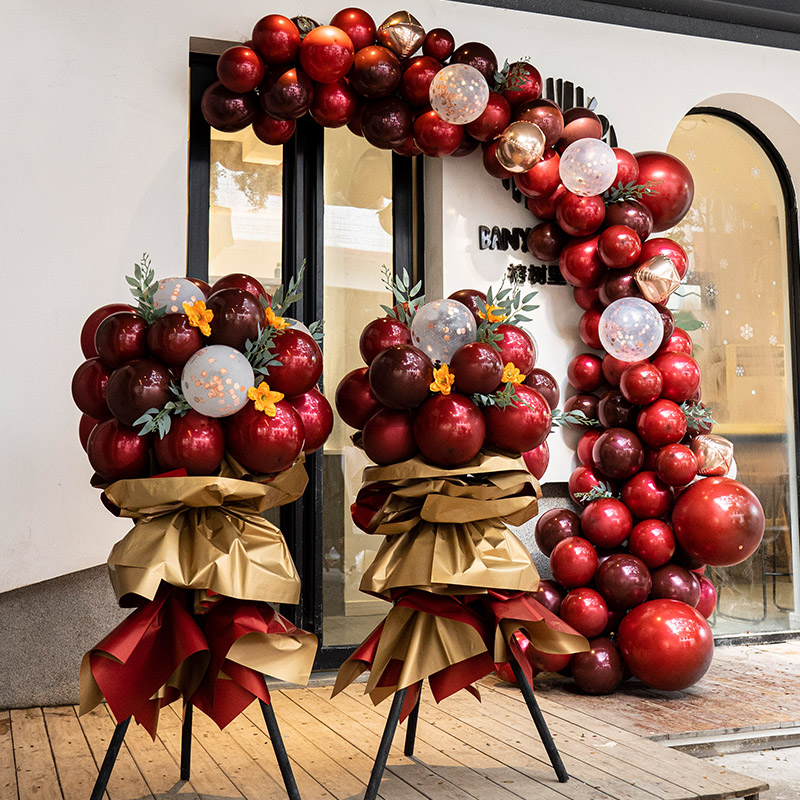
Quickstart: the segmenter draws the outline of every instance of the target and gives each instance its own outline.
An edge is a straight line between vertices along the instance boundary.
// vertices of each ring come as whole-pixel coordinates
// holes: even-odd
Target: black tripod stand
[[[534,695],[533,689],[521,667],[515,659],[511,657],[510,664],[517,682],[559,782],[567,782],[569,777]],[[404,688],[395,693],[365,794],[363,800],[375,800],[378,792],[396,730],[398,726],[407,688]],[[404,752],[406,756],[413,756],[422,686],[420,681],[417,701],[408,718]]]
[[[301,800],[272,705],[258,699],[289,800]],[[112,771],[131,720],[130,717],[117,724],[102,764],[91,795],[90,800],[101,800],[104,794]],[[193,707],[191,703],[185,703],[181,736],[180,780],[190,780]]]

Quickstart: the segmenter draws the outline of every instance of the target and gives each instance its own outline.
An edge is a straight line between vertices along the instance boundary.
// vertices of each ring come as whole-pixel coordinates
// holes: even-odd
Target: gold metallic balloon
[[[673,263],[667,256],[657,255],[641,264],[634,272],[634,278],[644,298],[653,303],[663,304],[675,290],[680,286],[681,280],[679,272]]]
[[[721,436],[712,434],[696,435],[691,442],[691,448],[696,458],[698,466],[697,473],[702,476],[725,476],[732,466],[734,446],[729,440]]]
[[[376,39],[378,44],[395,52],[401,59],[409,56],[420,47],[426,35],[425,30],[416,18],[407,11],[397,11],[380,24],[376,33]]]
[[[511,172],[519,173],[528,171],[540,160],[545,149],[546,137],[538,125],[525,121],[518,121],[510,124],[497,138],[496,156],[500,164],[506,169]]]

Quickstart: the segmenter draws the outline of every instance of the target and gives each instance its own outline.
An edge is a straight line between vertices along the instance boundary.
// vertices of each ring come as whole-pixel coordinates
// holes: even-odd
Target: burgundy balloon
[[[279,67],[273,71],[269,71],[260,87],[259,100],[264,111],[279,120],[293,120],[302,117],[310,108],[313,98],[313,83],[310,77],[299,67]]]
[[[700,599],[697,604],[696,609],[706,620],[713,614],[717,604],[717,592],[712,582],[704,576],[699,576],[699,580],[701,589],[700,594]]]
[[[578,306],[585,311],[592,310],[602,310],[602,305],[599,298],[599,290],[597,287],[591,288],[586,288],[572,287],[573,298]]]
[[[448,299],[452,299],[462,303],[469,309],[476,321],[476,324],[480,325],[481,319],[479,315],[480,307],[478,303],[479,298],[485,306],[486,300],[486,295],[483,291],[472,289],[462,289],[454,292],[448,296]]]
[[[580,517],[570,509],[562,508],[554,508],[543,513],[537,520],[535,528],[534,536],[538,549],[546,556],[550,556],[554,547],[564,539],[575,536],[581,536],[581,530]]]
[[[192,327],[184,314],[165,314],[152,322],[147,332],[147,347],[149,351],[157,360],[170,367],[182,367],[195,352],[203,346],[203,338],[198,327]]]
[[[424,402],[430,394],[429,386],[433,379],[433,366],[427,355],[421,350],[410,344],[402,344],[389,347],[374,358],[369,369],[369,382],[374,396],[386,407],[398,409],[413,408]]]
[[[360,118],[361,132],[370,144],[381,149],[391,149],[402,144],[412,131],[412,116],[410,108],[402,99],[392,96],[369,101],[364,105]]]
[[[662,338],[662,344],[670,339],[674,331],[675,327],[674,316],[671,310],[662,304],[654,304],[654,307],[658,312],[661,317],[664,331]]]
[[[671,599],[681,601],[695,608],[700,599],[701,591],[699,578],[688,570],[675,564],[667,564],[652,571],[652,582],[651,599]]]
[[[502,166],[496,156],[496,150],[499,142],[495,140],[488,145],[484,150],[482,159],[485,170],[493,177],[500,180],[508,179],[509,180],[513,179],[514,174]]]
[[[623,661],[618,648],[614,641],[607,637],[591,639],[589,651],[576,653],[572,660],[572,676],[579,688],[587,694],[599,696],[613,693],[623,679],[624,671]]]
[[[623,428],[632,427],[636,418],[637,408],[625,399],[622,393],[616,389],[612,389],[603,394],[598,403],[597,415],[602,425],[611,428]]]
[[[639,605],[647,599],[652,587],[652,582],[649,570],[641,560],[632,555],[621,553],[609,557],[599,566],[595,579],[596,587],[611,607],[622,609],[629,609]]]
[[[81,416],[79,423],[79,439],[85,452],[87,449],[88,437],[90,436],[91,432],[98,423],[98,420],[84,413]]]
[[[225,440],[222,424],[219,420],[190,409],[184,416],[172,416],[170,429],[164,437],[155,436],[153,441],[155,457],[164,471],[183,469],[190,475],[213,475],[219,467],[225,453]]]
[[[498,68],[497,58],[493,51],[485,44],[478,42],[470,42],[458,47],[452,54],[450,59],[451,63],[461,63],[470,65],[479,71],[486,79],[490,86],[493,85],[495,74]]]
[[[281,392],[289,399],[309,392],[321,378],[323,365],[322,352],[312,337],[301,330],[289,328],[282,331],[275,337],[271,350],[272,357],[280,361],[280,366],[270,366],[267,380],[271,389]]]
[[[201,110],[204,118],[209,125],[218,130],[225,132],[236,132],[242,130],[251,124],[258,111],[258,97],[254,92],[242,93],[233,92],[226,88],[218,81],[207,88],[201,99]]]
[[[301,43],[300,33],[293,21],[281,15],[271,14],[260,19],[254,27],[252,34],[253,47],[265,62],[272,64],[287,64],[296,60],[298,56]]]
[[[612,427],[599,436],[593,447],[592,454],[593,461],[604,474],[616,480],[624,480],[633,476],[641,468],[644,458],[644,451],[640,440],[633,432],[621,427]],[[601,546],[612,546],[605,544]]]
[[[596,395],[585,393],[579,393],[567,399],[564,405],[564,412],[567,413],[575,411],[580,411],[589,419],[597,419],[597,413],[598,399]],[[569,427],[578,430],[583,429],[583,425],[579,423],[568,423]]]
[[[107,419],[111,414],[106,401],[106,389],[109,378],[113,370],[98,358],[90,358],[78,367],[72,378],[71,389],[73,400],[80,411],[92,418],[99,420]]]
[[[244,352],[246,341],[258,339],[259,328],[264,325],[264,310],[259,301],[250,292],[237,288],[227,288],[215,291],[207,301],[206,307],[213,312],[213,319],[210,325],[211,334],[207,339],[209,344],[227,345]]]
[[[160,363],[151,359],[135,359],[119,367],[110,375],[106,388],[106,400],[109,409],[116,418],[125,425],[132,426],[144,413],[153,408],[160,409],[173,397],[169,387],[172,379],[169,369]]]
[[[411,335],[410,330],[406,324],[397,319],[388,316],[373,320],[366,325],[361,334],[359,341],[359,351],[365,363],[369,366],[374,358],[390,346],[402,344],[411,344]]]
[[[347,373],[341,380],[336,390],[335,397],[335,405],[337,413],[346,424],[357,429],[362,429],[364,425],[371,416],[383,407],[374,395],[370,387],[367,366]]]
[[[524,384],[540,393],[544,398],[551,410],[558,406],[560,398],[560,390],[557,382],[553,376],[547,371],[535,366],[526,376]]]
[[[321,448],[332,431],[334,420],[332,409],[327,399],[317,388],[313,387],[307,392],[288,400],[302,420],[305,437],[303,452],[309,454]]]
[[[575,141],[585,138],[601,138],[603,131],[602,123],[597,115],[587,108],[576,106],[564,112],[564,129],[559,141],[559,147],[562,149]]]
[[[523,384],[516,386],[517,396],[521,402],[517,405],[512,405],[502,408],[496,405],[483,407],[483,414],[486,421],[486,437],[489,442],[506,451],[517,454],[536,448],[546,439],[549,434],[552,420],[549,405],[539,393]]]
[[[96,330],[94,343],[99,357],[104,364],[113,367],[117,367],[130,360],[145,357],[147,353],[146,341],[148,325],[143,318],[132,312],[121,311],[110,315],[101,321]]]
[[[569,236],[554,222],[542,222],[531,229],[528,234],[526,242],[528,249],[535,258],[545,262],[553,262],[557,261],[564,247],[569,240]]]
[[[314,87],[312,103],[309,108],[309,113],[316,123],[324,127],[336,128],[344,126],[352,119],[358,105],[358,99],[354,91],[345,80],[341,79],[330,83],[318,84]]]
[[[634,275],[635,268],[620,270],[611,268],[604,275],[599,286],[599,300],[606,306],[615,301],[624,297],[642,297],[641,291],[636,283]]]
[[[393,93],[400,83],[402,72],[400,62],[396,55],[389,49],[378,45],[371,45],[356,52],[351,70],[348,76],[353,89],[363,96],[369,99],[385,97]]]
[[[617,225],[623,225],[633,229],[643,243],[653,230],[653,219],[650,210],[636,200],[626,200],[609,204],[606,209],[605,226],[609,227]]]
[[[272,418],[257,410],[252,402],[236,413],[223,419],[223,424],[228,449],[233,457],[254,474],[269,474],[283,471],[292,465],[302,450],[304,442],[304,432],[302,420],[293,407],[287,401],[280,401],[275,404],[276,414]]]
[[[80,333],[80,341],[81,349],[85,358],[89,359],[98,356],[94,343],[95,335],[98,326],[104,319],[114,313],[122,311],[133,311],[132,307],[126,304],[120,304],[116,303],[105,305],[91,313],[84,323]]]
[[[464,157],[477,150],[481,143],[469,135],[465,132],[458,147],[450,155],[450,157],[457,158]]]
[[[102,479],[108,482],[124,479],[145,477],[149,472],[152,435],[139,436],[138,431],[121,423],[116,419],[112,418],[99,423],[94,427],[87,441],[87,454],[91,466]]]
[[[218,279],[206,294],[206,298],[223,289],[227,289],[234,288],[243,290],[253,295],[256,299],[263,298],[267,303],[271,303],[271,298],[264,288],[260,281],[250,275],[243,273],[230,273]]]
[[[548,610],[557,615],[566,592],[561,586],[554,581],[547,579],[541,579],[539,583],[537,590],[532,593],[532,598],[542,605]]]
[[[454,385],[457,390],[465,394],[492,394],[500,384],[503,373],[503,363],[497,351],[489,344],[482,342],[474,342],[462,346],[453,354],[449,367],[451,374],[455,376]]]
[[[368,457],[381,466],[407,460],[416,455],[419,449],[414,436],[414,417],[411,411],[384,408],[372,416],[363,427],[362,445]]]
[[[427,459],[437,465],[447,468],[457,467],[470,461],[477,455],[483,444],[486,428],[480,409],[465,395],[452,392],[447,395],[438,394],[431,397],[423,404],[417,413],[414,423],[414,436],[421,452]]]
[[[455,48],[455,42],[452,33],[446,29],[442,28],[435,28],[428,32],[423,42],[422,49],[424,55],[438,60],[442,62],[451,56]]]
[[[259,111],[252,123],[253,132],[259,140],[269,145],[275,146],[284,144],[291,139],[295,132],[296,128],[296,122],[294,119],[284,120],[280,120],[263,111]]]

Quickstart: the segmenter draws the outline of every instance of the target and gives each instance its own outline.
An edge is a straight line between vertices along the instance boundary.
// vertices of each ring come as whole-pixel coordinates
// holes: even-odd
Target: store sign
[[[517,251],[527,253],[527,238],[531,228],[505,228],[497,226],[491,227],[480,225],[478,229],[479,250]],[[515,264],[508,267],[508,276],[512,283],[520,284],[527,283],[531,285],[550,285],[567,286],[566,282],[563,277],[557,264],[544,265],[540,264]]]

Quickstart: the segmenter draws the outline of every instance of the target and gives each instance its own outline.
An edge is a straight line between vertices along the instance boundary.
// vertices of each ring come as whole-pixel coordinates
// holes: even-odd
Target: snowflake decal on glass
[[[742,338],[746,340],[750,340],[753,336],[753,329],[751,325],[746,323],[740,327],[740,333]]]
[[[737,377],[743,377],[745,374],[745,370],[743,366],[741,365],[737,365],[735,369],[735,373]]]
[[[710,330],[711,326],[711,323],[707,320],[703,320],[700,325],[701,329],[701,330],[706,331]]]
[[[705,285],[704,290],[707,299],[711,302],[715,300],[718,295],[718,288],[716,284],[711,282]]]
[[[720,268],[724,270],[728,267],[729,263],[727,259],[723,258],[719,260],[719,264]]]
[[[777,336],[773,334],[774,335],[770,335],[768,342],[773,346],[775,346],[778,344],[778,340]]]
[[[751,170],[751,174],[754,179],[758,179],[759,178],[761,173],[760,169],[756,166],[753,166]]]
[[[696,160],[696,152],[691,149],[686,152],[686,156],[687,160],[692,161]]]

